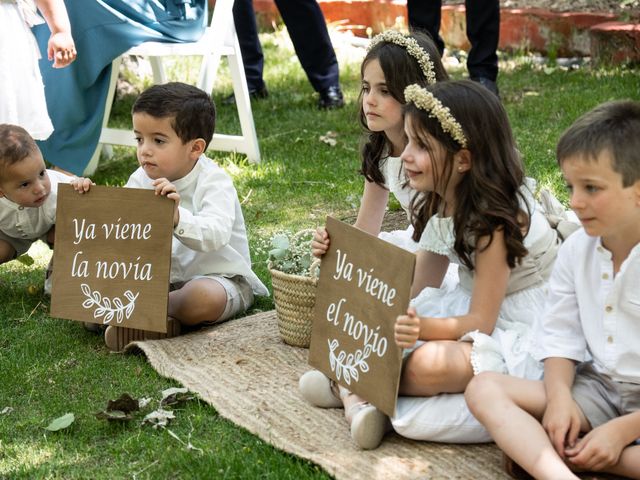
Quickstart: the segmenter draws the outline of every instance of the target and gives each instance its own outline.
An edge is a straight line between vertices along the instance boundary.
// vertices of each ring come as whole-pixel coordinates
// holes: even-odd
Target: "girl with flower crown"
[[[405,89],[405,127],[408,143],[401,156],[410,186],[423,193],[412,206],[414,233],[418,248],[413,288],[414,297],[406,314],[397,318],[395,326],[396,344],[405,349],[405,360],[400,382],[398,407],[392,423],[395,430],[405,437],[440,441],[471,442],[490,441],[489,435],[469,413],[462,394],[473,376],[484,371],[495,371],[537,380],[542,374],[542,367],[533,357],[531,326],[542,313],[546,287],[560,241],[539,204],[535,201],[512,135],[506,112],[496,96],[472,81],[462,80],[441,83],[427,87],[412,85]],[[439,288],[450,262],[459,265],[459,283]]]
[[[415,83],[426,86],[448,78],[434,42],[425,34],[416,32],[408,35],[390,29],[373,38],[361,66],[362,87],[359,98],[360,106],[359,119],[364,131],[361,153],[362,161],[361,173],[365,178],[363,195],[355,226],[360,229],[411,251],[416,251],[417,243],[411,239],[413,230],[380,233],[382,223],[390,192],[394,195],[408,215],[410,202],[416,192],[407,186],[400,155],[406,144],[402,114],[405,86]],[[351,426],[351,434],[361,448],[374,448],[379,444],[388,423],[387,419],[375,408],[347,390],[334,384],[319,371],[309,371],[300,378],[300,392],[312,404],[323,407],[345,407],[345,415]],[[312,246],[314,255],[320,257],[328,250],[329,237],[323,226],[316,231]],[[377,431],[369,432],[369,424],[376,425]]]

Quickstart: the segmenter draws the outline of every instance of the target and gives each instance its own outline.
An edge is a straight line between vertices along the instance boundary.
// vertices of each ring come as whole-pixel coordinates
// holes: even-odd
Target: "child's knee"
[[[0,264],[8,262],[12,260],[16,257],[16,251],[11,244],[3,240],[0,240]]]
[[[467,386],[464,395],[468,406],[471,412],[477,417],[481,412],[483,407],[490,407],[494,399],[501,394],[502,388],[500,380],[504,375],[494,372],[483,372],[473,377]]]

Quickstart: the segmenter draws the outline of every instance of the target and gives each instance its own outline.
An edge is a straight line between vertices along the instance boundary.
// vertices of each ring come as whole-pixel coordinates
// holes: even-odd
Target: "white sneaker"
[[[308,402],[317,407],[324,408],[341,408],[343,405],[341,400],[334,392],[332,388],[332,381],[321,372],[316,370],[310,370],[301,376],[299,382],[299,389],[302,395]]]

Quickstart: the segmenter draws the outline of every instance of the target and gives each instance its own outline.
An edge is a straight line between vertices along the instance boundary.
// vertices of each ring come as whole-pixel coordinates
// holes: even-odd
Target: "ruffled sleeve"
[[[439,217],[434,215],[429,220],[425,228],[419,241],[419,249],[428,251],[451,258],[453,250],[454,241],[453,226],[453,221],[452,217]]]

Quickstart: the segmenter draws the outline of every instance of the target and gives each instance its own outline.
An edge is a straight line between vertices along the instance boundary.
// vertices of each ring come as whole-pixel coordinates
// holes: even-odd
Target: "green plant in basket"
[[[314,230],[308,229],[292,234],[284,232],[278,233],[273,236],[270,241],[268,253],[268,265],[270,269],[277,270],[287,274],[306,276],[311,276],[310,270],[314,259],[311,253],[311,242],[313,238]]]
[[[281,233],[272,236],[268,252],[268,265],[271,273],[274,299],[278,322],[278,328],[282,338],[288,344],[301,347],[308,347],[310,342],[312,323],[312,317],[316,291],[319,260],[314,260],[311,253],[311,242],[315,231],[308,229],[293,234]]]

